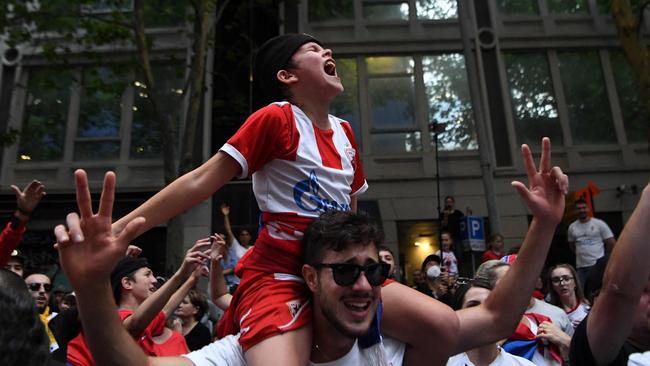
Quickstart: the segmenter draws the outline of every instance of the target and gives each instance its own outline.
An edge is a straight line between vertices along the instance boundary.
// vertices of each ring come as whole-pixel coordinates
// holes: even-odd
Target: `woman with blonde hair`
[[[588,313],[590,308],[590,304],[585,297],[580,283],[577,276],[577,272],[573,266],[569,264],[560,264],[551,268],[548,272],[548,302],[561,308],[566,312],[575,329]]]

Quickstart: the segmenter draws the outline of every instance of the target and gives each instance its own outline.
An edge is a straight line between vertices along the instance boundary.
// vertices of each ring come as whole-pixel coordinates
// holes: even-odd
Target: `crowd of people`
[[[536,163],[527,144],[521,151],[528,182],[511,182],[533,217],[517,255],[504,255],[503,236],[495,235],[474,278],[460,278],[454,244],[459,213],[453,208],[454,198],[446,199],[440,250],[424,259],[415,289],[394,280],[398,270],[393,252],[383,245],[383,234],[371,217],[357,212],[357,197],[368,188],[350,124],[327,114],[331,100],[343,90],[331,51],[310,35],[288,34],[271,39],[257,52],[254,68],[254,90],[263,105],[213,157],[193,171],[183,175],[126,216],[112,221],[117,176],[110,171],[105,174],[99,205],[94,213],[86,172],[78,169],[74,174],[78,212],[70,213],[54,231],[61,266],[73,290],[74,306],[54,314],[49,307],[52,284],[47,274],[0,271],[1,362],[10,365],[68,364],[73,365],[403,365],[619,365],[650,362],[650,283],[650,248],[645,241],[650,232],[650,184],[617,241],[577,201],[578,222],[570,227],[568,236],[578,258],[577,269],[567,263],[548,270],[546,295],[539,291],[540,277],[556,227],[563,217],[569,179],[551,160],[550,139],[542,139],[540,162]],[[156,276],[131,240],[209,197],[232,178],[251,176],[262,223],[253,247],[249,229],[233,234],[227,205],[221,205],[226,235],[212,234],[196,241],[175,273],[165,280]],[[17,211],[5,230],[9,236],[21,231],[44,193],[41,183],[34,182],[22,191],[16,187]],[[195,286],[201,276],[209,277],[209,291],[204,293]],[[1,254],[15,250],[18,241],[0,242]],[[216,322],[211,306],[224,312]],[[2,265],[21,256],[5,255]],[[8,269],[23,269],[14,262]]]

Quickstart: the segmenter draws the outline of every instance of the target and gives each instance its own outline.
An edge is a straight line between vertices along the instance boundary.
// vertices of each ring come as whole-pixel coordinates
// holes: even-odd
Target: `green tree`
[[[206,56],[211,34],[215,24],[219,21],[230,0],[187,0],[183,1],[149,0],[56,0],[38,1],[4,0],[0,10],[0,28],[4,34],[4,43],[11,48],[22,47],[46,58],[50,63],[64,66],[73,64],[81,55],[86,58],[98,58],[97,62],[124,74],[137,75],[142,89],[146,94],[146,103],[160,139],[164,170],[164,180],[167,185],[180,175],[191,170],[200,157],[196,157],[195,140],[202,98],[205,88]],[[182,93],[188,97],[188,107],[184,115],[179,115],[183,108],[171,108],[176,113],[167,113],[170,89],[160,87],[154,71],[155,62],[161,60],[179,63],[186,62],[187,70]],[[159,40],[149,28],[171,26],[177,28],[181,39],[187,40],[190,49],[188,60],[174,58],[178,51],[166,52],[165,47],[158,47]],[[91,76],[83,82],[84,90],[106,97],[115,89],[114,83]],[[178,220],[171,220],[167,229],[167,243],[182,243],[182,227]],[[106,52],[92,52],[99,49],[114,49],[120,62],[114,63],[103,62],[100,57],[106,57]],[[167,258],[175,263],[178,258]]]
[[[650,53],[647,43],[642,34],[644,12],[650,3],[650,0],[599,0],[600,9],[610,9],[621,40],[622,47],[626,57],[630,64],[636,79],[640,100],[646,115],[646,121],[650,121]],[[648,134],[648,141],[650,144],[650,128],[647,128]]]

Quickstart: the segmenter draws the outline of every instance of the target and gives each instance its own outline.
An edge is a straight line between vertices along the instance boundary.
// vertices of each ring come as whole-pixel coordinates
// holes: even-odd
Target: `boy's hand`
[[[513,181],[511,184],[519,193],[534,216],[544,222],[555,225],[560,222],[563,215],[565,203],[565,195],[567,194],[569,185],[568,178],[557,165],[551,168],[551,151],[550,140],[546,136],[542,141],[542,153],[538,170],[532,157],[532,153],[528,145],[523,144],[521,150],[529,182],[529,187],[518,181]]]
[[[188,278],[195,270],[199,266],[205,266],[209,257],[209,249],[205,250],[206,248],[210,246],[210,238],[204,238],[196,241],[194,246],[188,250],[184,260],[179,269],[178,273],[182,275],[182,278]]]
[[[139,217],[128,223],[122,233],[117,236],[111,234],[112,211],[114,200],[115,183],[116,179],[114,172],[107,172],[105,175],[98,213],[93,215],[91,199],[86,172],[82,170],[76,170],[75,176],[77,203],[81,218],[77,213],[69,213],[66,219],[67,228],[63,225],[57,225],[54,231],[57,241],[56,247],[59,251],[60,259],[64,272],[75,290],[79,291],[91,286],[99,280],[107,280],[116,263],[124,256],[129,243],[136,235],[138,228],[145,222],[144,218]]]
[[[15,185],[11,185],[11,188],[14,192],[16,196],[16,201],[18,210],[22,213],[29,216],[39,203],[43,196],[46,194],[44,190],[44,185],[40,182],[36,180],[32,180],[22,191]]]

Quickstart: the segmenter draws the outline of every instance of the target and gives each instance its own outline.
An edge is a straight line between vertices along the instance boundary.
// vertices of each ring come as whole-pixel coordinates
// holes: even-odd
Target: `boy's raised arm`
[[[219,152],[210,159],[195,169],[178,178],[133,211],[117,221],[111,226],[114,234],[120,233],[128,223],[137,217],[144,217],[147,221],[138,227],[137,235],[176,216],[191,207],[205,200],[241,171],[241,167],[234,159],[224,152]]]

